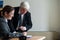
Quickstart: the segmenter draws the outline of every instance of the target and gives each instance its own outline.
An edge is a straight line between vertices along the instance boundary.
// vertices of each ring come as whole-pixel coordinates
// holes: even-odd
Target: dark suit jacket
[[[19,28],[21,26],[24,26],[28,29],[24,31],[28,31],[31,27],[32,29],[32,24],[31,17],[31,13],[29,12],[26,13],[23,18],[23,22],[22,25],[20,24],[21,22],[21,16],[22,15],[18,14],[19,10],[19,7],[15,7],[15,12],[13,20],[13,25],[14,23],[15,28],[18,26],[18,22],[20,22],[19,24]],[[20,31],[21,31],[21,30],[20,29]]]
[[[10,29],[8,25],[8,24],[2,16],[0,19],[0,37],[4,37],[8,36],[13,37],[19,37],[23,35],[19,33],[15,34],[17,33],[12,33],[11,34]]]
[[[8,20],[8,24],[10,29],[10,32],[14,32],[15,30],[13,25],[12,20]]]

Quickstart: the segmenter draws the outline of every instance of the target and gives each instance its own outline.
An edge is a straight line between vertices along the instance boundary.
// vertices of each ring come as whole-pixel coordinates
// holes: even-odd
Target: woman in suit
[[[14,15],[14,8],[8,5],[7,5],[3,8],[2,13],[2,17],[0,19],[0,37],[3,37],[3,40],[8,40],[9,38],[7,37],[18,37],[25,36],[23,34],[14,32],[10,32],[10,27],[9,29],[8,21],[6,20],[11,20]],[[26,40],[25,38],[24,40]]]

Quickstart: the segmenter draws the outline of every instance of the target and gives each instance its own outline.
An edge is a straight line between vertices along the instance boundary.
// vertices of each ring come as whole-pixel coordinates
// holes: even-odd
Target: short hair
[[[25,2],[21,2],[20,7],[25,8],[28,10],[30,9],[30,6],[28,2],[26,0]]]
[[[9,5],[7,5],[3,8],[2,13],[4,16],[6,11],[8,14],[13,10],[15,9],[11,6]]]

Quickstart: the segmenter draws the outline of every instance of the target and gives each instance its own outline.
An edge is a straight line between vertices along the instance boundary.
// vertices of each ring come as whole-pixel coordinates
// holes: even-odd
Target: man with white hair
[[[31,18],[31,14],[28,10],[30,9],[30,6],[28,2],[21,2],[20,7],[15,7],[15,12],[13,20],[13,24],[16,30],[19,32],[23,33],[24,37],[25,36],[27,35],[27,31],[32,28],[32,23]],[[25,40],[23,38],[20,40]]]

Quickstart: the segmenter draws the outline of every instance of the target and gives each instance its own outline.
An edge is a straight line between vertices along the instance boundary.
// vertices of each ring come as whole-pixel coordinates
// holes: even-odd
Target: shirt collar
[[[8,21],[5,17],[5,21],[8,22]]]

